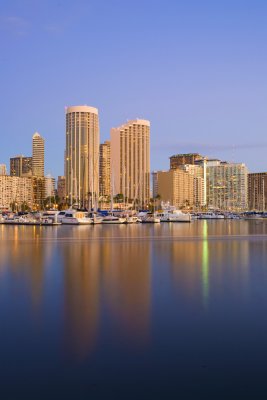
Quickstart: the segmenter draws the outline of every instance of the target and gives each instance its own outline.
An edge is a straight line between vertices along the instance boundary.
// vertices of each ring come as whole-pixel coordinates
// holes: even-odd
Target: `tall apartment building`
[[[10,158],[10,176],[26,177],[31,176],[32,176],[32,157],[26,157],[22,155],[18,155],[18,156]]]
[[[5,164],[0,164],[0,176],[7,175],[7,169]]]
[[[32,175],[38,177],[44,177],[44,140],[41,135],[37,132],[33,135],[32,140]]]
[[[250,210],[261,211],[266,211],[267,209],[267,172],[263,172],[261,173],[249,173],[248,176],[248,207]]]
[[[142,206],[149,204],[150,194],[150,122],[146,120],[137,119],[129,121],[125,124],[116,128],[111,128],[111,183],[113,194],[121,194],[129,200],[137,201]]]
[[[178,208],[188,207],[192,207],[194,203],[194,177],[186,171],[177,168],[166,172],[164,171],[157,171],[158,181],[158,193],[162,201],[167,202],[174,206]]]
[[[152,174],[152,196],[154,199],[159,195],[158,190],[158,173],[161,172],[168,172],[166,171],[153,171]]]
[[[0,176],[0,209],[11,209],[12,205],[15,205],[16,209],[19,210],[23,204],[27,204],[31,208],[33,205],[33,192],[32,179],[29,177],[23,177],[9,176]]]
[[[45,177],[42,177],[34,176],[30,179],[32,179],[33,197],[33,209],[36,210],[41,210],[44,208],[45,192]]]
[[[65,156],[66,190],[66,197],[69,204],[77,203],[81,206],[88,207],[92,207],[98,199],[99,193],[99,128],[98,109],[87,106],[74,106],[66,109],[66,145]]]
[[[109,197],[111,194],[111,148],[110,141],[106,141],[102,144],[100,144],[99,163],[99,195],[102,197]]]
[[[248,178],[248,171],[246,165],[242,163],[229,163],[218,160],[207,160],[207,200],[209,208],[224,210],[242,211],[247,209],[247,200]]]
[[[199,208],[207,205],[207,200],[206,177],[206,158],[198,153],[188,153],[184,154],[177,154],[170,157],[170,170],[177,169],[181,169],[190,173],[194,178],[194,207]]]
[[[197,153],[187,153],[185,154],[180,154],[174,155],[170,157],[170,169],[174,169],[178,168],[183,165],[188,164],[194,165],[196,161],[201,160],[204,158],[204,157]]]
[[[55,178],[49,174],[47,175],[46,175],[44,180],[45,182],[45,199],[49,197],[54,197],[55,195]]]
[[[204,166],[202,164],[194,165],[190,164],[187,164],[179,166],[179,169],[183,170],[187,172],[191,175],[193,176],[194,183],[193,190],[193,204],[197,209],[206,205],[206,181],[204,172],[205,170],[205,163]]]
[[[61,203],[65,203],[66,199],[66,180],[65,176],[58,176],[57,185],[57,194],[59,198],[59,202]]]

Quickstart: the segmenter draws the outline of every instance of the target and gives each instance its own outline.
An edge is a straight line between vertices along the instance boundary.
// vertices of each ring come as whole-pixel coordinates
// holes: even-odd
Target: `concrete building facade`
[[[98,199],[99,193],[99,126],[98,111],[96,108],[87,106],[74,106],[66,108],[66,139],[65,162],[66,186],[66,197],[67,201],[70,205],[76,203],[80,206],[87,207],[93,206]]]
[[[0,176],[7,175],[7,168],[5,164],[0,164]]]
[[[260,173],[249,173],[248,176],[248,206],[249,210],[254,211],[266,211],[267,209],[267,172],[262,172]]]
[[[44,140],[41,135],[37,132],[33,134],[32,141],[32,175],[38,177],[44,177]]]
[[[108,198],[111,194],[111,146],[110,141],[106,141],[102,144],[100,144],[99,168],[99,193],[100,197]]]
[[[170,157],[170,169],[174,169],[178,168],[183,165],[188,164],[194,165],[196,161],[201,160],[204,158],[204,157],[197,153],[188,153],[184,154],[177,154]]]
[[[66,201],[66,180],[65,176],[58,176],[57,185],[57,194],[59,198],[59,202],[64,204]]]
[[[243,211],[247,209],[248,201],[248,169],[244,163],[229,163],[218,160],[207,160],[207,199],[208,207],[212,209],[235,211]]]
[[[187,164],[179,166],[179,170],[180,169],[189,173],[193,178],[194,183],[193,190],[193,206],[198,209],[205,206],[206,204],[206,183],[203,165],[198,165]]]
[[[150,122],[146,120],[137,119],[129,121],[125,124],[116,128],[111,128],[111,183],[113,194],[122,194],[124,198],[136,202],[141,206],[145,206],[149,204],[150,196]]]
[[[16,210],[20,210],[23,204],[27,204],[31,209],[33,205],[33,193],[32,178],[23,177],[9,176],[5,176],[0,176],[0,209],[11,209],[13,206]]]
[[[45,199],[49,197],[54,197],[55,195],[55,178],[50,175],[46,175],[45,178]]]
[[[18,156],[10,158],[10,176],[27,177],[32,176],[32,157],[26,157],[22,155],[18,155]]]
[[[194,177],[186,171],[179,169],[174,169],[166,172],[164,171],[157,171],[158,179],[158,193],[162,201],[167,202],[174,206],[178,208],[182,208],[191,207],[194,205]]]

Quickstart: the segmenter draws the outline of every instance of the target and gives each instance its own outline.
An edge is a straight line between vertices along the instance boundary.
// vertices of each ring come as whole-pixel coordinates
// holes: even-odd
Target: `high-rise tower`
[[[120,193],[129,200],[137,201],[143,206],[148,204],[150,197],[150,121],[137,119],[130,121],[119,127],[111,129],[111,178],[114,195]]]
[[[110,176],[111,178],[110,159],[110,141],[106,141],[102,144],[100,144],[99,168],[99,192],[100,196],[105,197],[106,197],[110,196],[111,192],[111,183]]]
[[[32,175],[38,177],[44,177],[44,140],[40,134],[36,132],[33,136],[32,139]]]
[[[94,206],[98,198],[99,190],[99,130],[98,109],[87,106],[74,106],[66,109],[66,145],[65,158],[66,180],[66,199],[69,204],[77,203],[79,206],[88,207]]]

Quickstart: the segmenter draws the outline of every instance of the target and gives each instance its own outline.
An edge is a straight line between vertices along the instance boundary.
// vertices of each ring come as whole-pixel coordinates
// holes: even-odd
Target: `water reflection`
[[[203,234],[202,255],[202,278],[203,296],[204,306],[207,306],[209,298],[209,254],[208,233],[208,225],[207,220],[203,221]]]
[[[121,243],[111,240],[93,240],[99,237],[100,230],[90,229],[90,239],[82,243],[61,243],[60,249],[63,258],[64,292],[64,313],[65,325],[64,329],[65,345],[65,351],[80,360],[85,359],[97,346],[100,339],[100,330],[107,328],[111,336],[113,331],[124,340],[125,336],[131,344],[135,343],[139,346],[147,340],[149,329],[150,301],[150,276],[151,272],[150,259],[150,243]],[[119,229],[109,229],[110,239],[118,236]]]
[[[26,381],[28,376],[46,380],[49,385],[62,377],[76,389],[80,382],[87,387],[96,381],[104,384],[107,376],[127,383],[145,380],[153,383],[164,380],[168,384],[176,381],[178,375],[192,383],[192,371],[198,379],[209,374],[209,382],[213,382],[218,371],[217,382],[221,383],[222,370],[227,376],[229,363],[224,354],[234,354],[237,361],[231,373],[240,372],[240,366],[245,365],[243,352],[238,352],[236,344],[243,340],[243,349],[251,349],[261,343],[255,353],[260,357],[264,348],[266,327],[265,306],[267,299],[267,245],[267,224],[253,221],[198,221],[191,224],[169,224],[153,226],[127,226],[63,227],[53,228],[0,226],[0,307],[1,325],[5,328],[0,330],[0,352],[4,360],[0,372],[13,378],[19,361],[21,379]],[[199,364],[213,366],[199,372]],[[43,374],[35,367],[41,364]],[[260,365],[255,357],[253,366]],[[262,355],[262,364],[267,360]]]
[[[3,226],[2,224],[1,229],[0,266],[0,270],[3,276],[6,275],[8,280],[11,284],[11,288],[16,292],[27,291],[30,295],[32,307],[37,311],[40,307],[44,296],[45,270],[51,263],[52,255],[52,243],[44,243],[39,240],[40,236],[40,228],[35,226]]]
[[[96,244],[93,248],[85,244],[80,244],[76,243],[71,245],[63,245],[61,249],[63,257],[64,263],[63,277],[64,281],[64,318],[65,322],[64,331],[65,344],[67,352],[80,359],[84,358],[95,346],[99,322],[99,314],[100,300],[99,296],[100,286],[100,276],[101,272],[100,267],[100,246]]]

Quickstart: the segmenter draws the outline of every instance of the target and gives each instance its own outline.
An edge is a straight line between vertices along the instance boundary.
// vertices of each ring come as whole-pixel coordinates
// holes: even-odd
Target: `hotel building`
[[[44,177],[44,140],[38,132],[37,132],[33,135],[32,140],[32,175],[38,177]]]
[[[194,203],[194,178],[192,174],[179,168],[164,172],[166,171],[157,171],[157,181],[158,189],[157,187],[158,194],[163,202],[168,202],[172,205],[178,208],[192,207]]]
[[[246,165],[243,163],[229,163],[218,160],[207,160],[207,201],[209,208],[222,210],[243,211],[247,209],[248,177],[248,171]]]
[[[266,211],[267,209],[267,172],[263,172],[261,173],[249,173],[248,176],[248,206],[249,210],[262,211]]]
[[[65,155],[66,189],[66,196],[67,202],[71,205],[75,203],[84,207],[92,207],[98,198],[99,192],[99,128],[98,109],[87,106],[74,106],[66,108],[66,146]]]
[[[177,154],[170,157],[170,170],[179,169],[187,172],[194,177],[194,197],[193,206],[198,209],[206,206],[207,202],[206,176],[206,158],[198,153],[187,153],[183,154]]]
[[[12,176],[25,177],[32,176],[32,157],[26,157],[22,155],[18,155],[18,156],[10,158],[10,175]]]
[[[0,209],[10,209],[13,204],[18,211],[24,203],[31,208],[33,205],[33,193],[32,178],[23,177],[9,176],[0,176]]]
[[[49,197],[54,197],[55,195],[55,178],[50,175],[46,175],[45,178],[45,199]]]
[[[104,197],[106,198],[110,196],[111,194],[111,148],[110,141],[106,141],[102,144],[100,144],[99,168],[99,193],[100,197]]]
[[[184,154],[180,154],[174,155],[170,157],[170,169],[175,169],[186,164],[189,164],[194,165],[196,161],[201,160],[204,158],[204,157],[197,153],[188,153]]]
[[[122,194],[124,198],[139,203],[140,207],[148,205],[150,197],[150,122],[146,120],[137,119],[129,121],[125,124],[116,128],[111,128],[111,183],[113,194]]]
[[[194,207],[198,208],[203,207],[206,205],[206,181],[205,176],[206,164],[206,160],[202,160],[204,162],[198,165],[194,165],[188,164],[182,165],[178,168],[189,173],[193,178],[194,185],[193,186],[193,203]]]
[[[65,203],[66,199],[66,180],[65,176],[58,176],[57,185],[57,194],[59,198],[59,202],[61,203]]]

